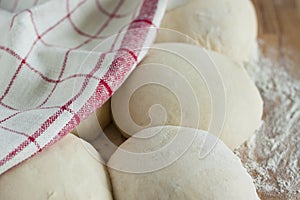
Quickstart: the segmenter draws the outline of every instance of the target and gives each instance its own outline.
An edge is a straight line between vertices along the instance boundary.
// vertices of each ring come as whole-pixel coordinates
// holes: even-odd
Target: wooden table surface
[[[279,67],[285,68],[293,79],[300,80],[300,0],[252,0],[256,8],[258,18],[259,34],[259,38],[262,42],[260,47],[265,57],[271,58],[271,60],[278,64],[274,65],[274,68]],[[298,194],[292,199],[284,194],[274,194],[263,191],[259,191],[260,196],[263,200],[300,199]],[[264,110],[266,114],[271,113],[267,110]],[[288,147],[292,148],[293,144]],[[272,106],[268,108],[272,108]],[[297,133],[299,133],[298,129]]]
[[[259,34],[259,38],[266,42],[262,46],[263,51],[266,56],[271,57],[279,63],[286,68],[293,78],[300,80],[300,0],[252,0],[256,8],[258,18]]]

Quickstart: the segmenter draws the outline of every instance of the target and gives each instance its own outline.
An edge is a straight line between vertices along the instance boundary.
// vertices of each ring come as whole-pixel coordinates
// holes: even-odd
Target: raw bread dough
[[[110,181],[109,181],[105,166],[101,164],[99,155],[91,145],[71,134],[69,134],[63,139],[44,151],[8,171],[0,176],[0,199],[7,200],[61,200],[65,199],[80,200],[108,200],[112,199]]]
[[[258,199],[252,179],[240,162],[239,158],[219,140],[212,135],[206,132],[190,128],[170,127],[154,127],[143,130],[123,143],[110,159],[108,164],[113,188],[114,196],[116,200],[151,200],[155,199],[174,200],[195,200],[206,200],[210,199],[217,200],[253,200]],[[138,158],[135,162],[127,162],[132,156],[123,157],[130,154],[124,154],[121,150],[133,152],[137,154],[156,152],[146,164],[150,165],[156,160],[160,160],[168,159],[170,155],[176,154],[182,147],[186,143],[179,143],[179,145],[174,145],[175,148],[164,149],[178,137],[192,137],[196,136],[188,149],[171,164],[158,170],[147,172],[149,173],[138,173],[125,172],[129,165],[140,165]],[[206,157],[200,157],[202,147],[210,152]],[[217,141],[216,144],[208,141]],[[114,169],[115,166],[119,170]]]
[[[93,113],[86,119],[83,121],[73,130],[70,132],[89,142],[94,140],[101,134],[102,130],[106,128],[110,123],[112,119],[111,114],[111,103],[109,99],[108,101]]]
[[[220,137],[223,142],[233,149],[243,143],[255,130],[259,126],[262,115],[263,105],[260,95],[256,87],[245,71],[243,67],[237,64],[227,57],[214,52],[208,52],[197,46],[180,43],[164,43],[154,45],[140,65],[135,70],[116,93],[112,97],[112,113],[114,122],[126,137],[135,133],[146,127],[161,125],[172,125],[198,128],[204,130],[208,130],[212,133]],[[224,121],[223,131],[213,132],[209,127],[212,115],[212,103],[209,90],[204,80],[196,69],[212,70],[213,66],[210,57],[216,65],[224,84],[226,99],[216,100],[225,102],[226,115]],[[180,57],[181,56],[185,57],[189,61],[196,64],[196,68]],[[163,86],[167,81],[174,91]],[[149,82],[141,86],[140,82],[144,80],[150,80]],[[218,80],[210,80],[211,84],[218,84]],[[187,84],[181,81],[182,77],[189,83]],[[178,96],[183,94],[183,98],[178,100]],[[191,89],[191,93],[183,93]],[[171,53],[171,51],[179,54],[180,56]],[[197,109],[197,104],[199,107],[199,113]],[[165,114],[167,119],[164,118]]]
[[[198,43],[204,47],[214,50],[229,56],[238,61],[245,61],[253,57],[256,51],[257,26],[257,19],[254,7],[250,0],[192,0],[187,4],[172,10],[166,13],[162,22],[161,27],[175,30],[183,33],[193,38]],[[171,36],[167,35],[168,38],[160,37],[157,42],[170,41]],[[172,41],[175,42],[176,39]]]

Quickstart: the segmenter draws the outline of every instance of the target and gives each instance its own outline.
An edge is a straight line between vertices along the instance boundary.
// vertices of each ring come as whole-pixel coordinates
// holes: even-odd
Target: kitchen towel
[[[117,90],[141,59],[145,56],[147,49],[154,41],[157,28],[164,14],[167,1],[162,0],[12,0],[0,0],[0,118],[0,174],[34,155],[54,143],[67,134],[84,119],[107,101],[112,94]]]

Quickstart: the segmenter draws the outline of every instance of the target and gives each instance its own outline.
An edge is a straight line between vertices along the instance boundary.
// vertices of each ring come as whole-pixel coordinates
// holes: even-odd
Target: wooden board
[[[260,47],[265,57],[271,58],[272,62],[277,63],[272,66],[275,69],[279,67],[285,68],[293,79],[300,80],[300,0],[252,0],[256,8],[258,18],[259,34],[259,39],[263,42]],[[259,191],[259,194],[262,200],[270,200],[293,199],[300,199],[300,193],[290,196],[284,190],[282,193],[270,192],[269,192],[263,190]],[[273,101],[274,105],[268,105],[265,101],[265,119],[271,119],[270,114],[274,108],[279,106]],[[297,147],[294,141],[287,141],[286,148],[289,150]],[[287,174],[284,166],[277,168],[283,170],[283,174]],[[268,134],[268,130],[258,133],[264,135]],[[299,134],[299,130],[293,133]],[[277,179],[273,177],[275,184]],[[278,176],[277,171],[274,176]],[[278,134],[282,134],[279,130]],[[282,110],[283,114],[286,111]],[[277,120],[276,116],[274,119]],[[270,180],[272,183],[273,179]]]
[[[266,56],[271,57],[279,62],[281,66],[285,67],[293,78],[300,80],[300,0],[252,0],[256,8],[258,18],[259,34],[259,38],[266,42],[262,46],[263,52]],[[291,60],[294,63],[290,63]]]

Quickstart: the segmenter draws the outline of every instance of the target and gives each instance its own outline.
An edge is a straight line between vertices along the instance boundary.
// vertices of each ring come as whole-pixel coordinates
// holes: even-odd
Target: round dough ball
[[[76,200],[108,200],[112,199],[110,181],[109,181],[105,166],[101,164],[99,155],[91,145],[71,134],[69,134],[49,148],[38,154],[30,159],[11,169],[0,176],[0,199],[7,200],[15,200],[19,199],[30,200],[44,200],[48,199],[55,200],[69,199]]]
[[[197,46],[180,43],[163,43],[154,45],[145,58],[120,88],[112,97],[112,113],[114,122],[117,126],[127,137],[148,126],[169,125],[182,126],[207,130],[217,136],[232,149],[236,148],[252,135],[256,129],[260,124],[263,108],[262,100],[256,87],[245,71],[243,67],[237,64],[227,57],[215,52],[207,51]],[[215,132],[210,129],[211,118],[220,114],[213,111],[211,93],[205,81],[210,80],[211,88],[216,87],[212,84],[223,84],[213,79],[210,73],[205,80],[197,70],[207,71],[215,74],[212,63],[214,63],[223,81],[224,91],[227,99],[213,97],[216,102],[220,102],[224,101],[226,114],[224,120],[224,125],[222,130]],[[167,81],[171,87],[167,89],[164,85]],[[141,80],[150,80],[141,86]],[[180,80],[182,77],[189,83],[187,84]],[[186,91],[192,89],[192,93],[185,93]],[[157,105],[164,107],[163,112]],[[189,62],[185,60],[179,56],[185,57]],[[179,74],[180,75],[173,74],[172,70]],[[184,97],[178,100],[178,96]],[[197,104],[200,108],[197,110]],[[167,119],[164,118],[164,112]],[[169,67],[170,71],[166,71]],[[196,65],[191,65],[190,62]],[[209,59],[212,58],[213,62]]]
[[[87,118],[83,121],[73,130],[70,132],[77,136],[85,140],[90,142],[94,140],[101,134],[102,130],[106,128],[110,123],[112,119],[111,112],[111,101],[109,100],[104,104]]]
[[[252,58],[255,54],[257,45],[256,41],[258,29],[257,26],[257,19],[254,7],[250,0],[193,0],[182,6],[172,10],[166,13],[162,22],[161,28],[166,28],[178,31],[187,35],[195,40],[202,46],[212,50],[214,50],[231,57],[238,62],[242,61],[246,61]],[[170,38],[163,38],[163,37],[158,40],[159,42],[170,41]]]
[[[155,127],[143,130],[123,143],[117,151],[112,156],[108,163],[115,200],[137,200],[141,199],[146,200],[160,199],[181,200],[195,200],[193,199],[206,200],[210,199],[217,200],[252,200],[259,199],[256,193],[255,187],[250,176],[242,165],[238,157],[220,141],[212,135],[206,132],[189,128],[177,127]],[[129,151],[137,154],[155,152],[153,156],[147,161],[142,161],[150,165],[157,160],[168,159],[170,155],[174,155],[181,149],[185,149],[182,145],[188,144],[180,142],[167,150],[163,149],[175,141],[176,137],[189,137],[194,139],[189,147],[182,155],[178,155],[177,159],[169,165],[157,170],[150,171],[146,173],[135,172],[128,172],[129,165],[140,165],[139,160],[128,162],[131,158],[130,154],[125,154],[121,151]],[[209,154],[203,157],[199,157],[203,149],[208,150]],[[218,141],[216,143],[208,141]]]

